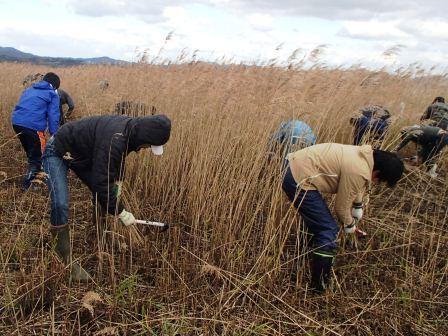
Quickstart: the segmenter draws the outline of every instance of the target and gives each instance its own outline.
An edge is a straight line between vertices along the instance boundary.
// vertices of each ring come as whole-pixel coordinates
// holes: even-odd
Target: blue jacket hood
[[[47,90],[54,90],[54,89],[51,85],[51,84],[45,81],[42,81],[35,83],[31,86],[36,89]]]

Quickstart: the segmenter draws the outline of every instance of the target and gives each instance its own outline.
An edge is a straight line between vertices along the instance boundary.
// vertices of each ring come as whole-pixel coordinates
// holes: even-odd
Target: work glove
[[[121,195],[122,191],[122,187],[123,183],[122,181],[119,181],[115,183],[115,194],[116,198],[119,198]]]
[[[438,174],[436,172],[438,164],[437,166],[437,164],[433,164],[433,165],[429,171],[430,172],[428,172],[431,178],[437,178]]]
[[[353,220],[351,224],[344,226],[344,232],[348,234],[354,234],[356,232],[357,228],[356,223],[357,225],[357,221],[356,218],[353,218]]]
[[[352,212],[352,217],[356,219],[358,221],[360,221],[363,215],[363,207],[362,203],[353,203]]]
[[[120,221],[123,225],[127,227],[132,225],[135,224],[135,218],[133,214],[124,210],[118,216]]]

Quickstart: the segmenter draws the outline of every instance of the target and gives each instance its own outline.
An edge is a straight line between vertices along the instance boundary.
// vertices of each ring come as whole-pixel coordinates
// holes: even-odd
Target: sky
[[[398,67],[418,63],[427,68],[445,69],[448,65],[446,56],[448,52],[448,0],[440,0],[255,0],[86,0],[0,0],[0,46],[12,47],[41,56],[82,57],[93,57],[106,56],[129,61],[137,61],[145,50],[150,60],[199,60],[255,63],[260,64],[297,62],[303,59],[308,62],[318,61],[331,66],[350,66],[358,63],[372,68],[385,66]]]

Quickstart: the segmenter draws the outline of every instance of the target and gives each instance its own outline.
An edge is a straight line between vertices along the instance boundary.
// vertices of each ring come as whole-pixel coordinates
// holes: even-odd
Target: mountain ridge
[[[97,64],[120,65],[127,64],[128,62],[111,58],[107,56],[88,58],[57,57],[41,56],[36,55],[29,53],[24,52],[12,47],[0,47],[0,62],[10,61],[9,62],[29,63],[59,67],[79,65],[93,64]]]

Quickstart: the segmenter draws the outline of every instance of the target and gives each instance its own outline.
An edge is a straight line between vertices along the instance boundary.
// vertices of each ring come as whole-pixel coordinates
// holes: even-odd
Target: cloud
[[[155,44],[159,39],[157,34],[151,32],[143,34],[139,31],[138,26],[133,27],[120,20],[112,20],[108,22],[103,22],[95,28],[95,34],[92,33],[92,27],[87,24],[80,24],[69,22],[61,29],[51,34],[47,33],[51,30],[51,22],[42,22],[39,30],[33,29],[36,23],[32,22],[23,22],[19,25],[15,25],[5,22],[0,22],[0,37],[1,45],[6,45],[15,47],[24,51],[30,52],[40,56],[67,57],[83,57],[108,56],[122,59],[123,55],[127,55],[135,50],[136,46],[140,46],[148,43]]]
[[[147,21],[154,22],[161,21],[163,17],[163,11],[165,7],[172,7],[181,6],[189,3],[188,1],[178,0],[150,0],[152,1],[141,0],[65,0],[67,6],[77,14],[94,17],[111,16],[117,16],[132,15],[144,17]]]
[[[397,22],[383,22],[375,20],[369,21],[347,21],[343,23],[344,28],[338,33],[339,36],[365,40],[400,40],[410,38],[412,37],[409,34],[397,27]]]
[[[273,18],[271,15],[267,14],[262,14],[257,13],[247,16],[247,20],[252,27],[257,30],[262,31],[269,31],[273,29]]]
[[[155,18],[161,15],[164,7],[174,7],[198,4],[220,7],[227,10],[234,11],[251,15],[255,13],[285,16],[302,16],[317,17],[326,19],[361,20],[384,16],[395,17],[405,14],[406,17],[414,17],[423,15],[428,17],[444,19],[448,8],[448,2],[443,0],[397,0],[393,1],[387,0],[303,0],[299,1],[293,0],[198,0],[192,1],[182,0],[62,0],[66,2],[68,6],[78,14],[90,16],[125,15],[148,15]]]
[[[0,40],[14,46],[24,45],[26,51],[54,56],[94,56],[102,53],[121,58],[128,57],[137,46],[141,49],[149,48],[151,53],[157,55],[159,50],[164,51],[161,57],[176,58],[184,48],[188,48],[190,56],[194,50],[199,49],[199,54],[210,60],[225,56],[235,56],[235,60],[257,60],[264,61],[274,58],[287,59],[294,49],[300,48],[305,54],[318,45],[332,43],[327,53],[321,56],[330,64],[345,64],[362,60],[373,63],[390,62],[381,55],[384,50],[399,44],[404,45],[402,52],[392,60],[411,63],[416,60],[422,60],[428,63],[446,62],[442,55],[448,53],[448,25],[445,21],[445,14],[448,10],[448,0],[410,0],[406,1],[400,0],[300,0],[187,0],[60,0],[55,3],[50,0],[40,0],[35,10],[43,9],[40,18],[47,15],[48,19],[35,20],[34,16],[0,17]],[[165,38],[170,31],[174,31],[171,39],[166,42]],[[42,3],[52,4],[50,12]],[[15,28],[14,32],[5,33],[7,28]],[[54,30],[55,21],[59,29]],[[59,9],[61,14],[54,16]],[[275,48],[283,43],[282,48]],[[55,20],[51,20],[51,12]]]
[[[425,1],[421,0],[365,0],[361,1],[357,0],[303,0],[299,1],[293,0],[235,0],[226,2],[220,5],[230,8],[241,9],[251,12],[267,13],[290,16],[307,16],[328,19],[353,20],[364,20],[377,17],[400,17],[403,13],[407,17],[427,16],[433,18],[445,18],[445,14],[448,10],[448,2],[444,0],[429,0]]]
[[[408,20],[401,22],[398,26],[400,29],[408,34],[419,37],[423,39],[431,39],[438,40],[438,43],[446,43],[448,39],[448,24],[446,21],[438,20],[426,20],[419,19],[417,20]]]

